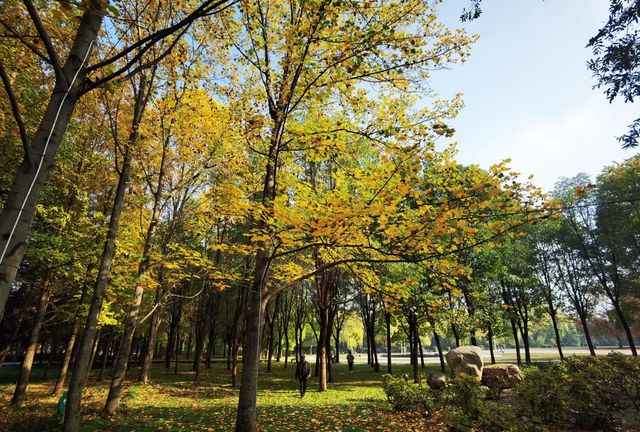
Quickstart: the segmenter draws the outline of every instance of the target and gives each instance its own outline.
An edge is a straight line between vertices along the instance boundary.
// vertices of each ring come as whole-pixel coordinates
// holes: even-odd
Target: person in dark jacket
[[[353,370],[354,361],[354,357],[351,350],[348,351],[347,360],[348,364],[349,372],[352,372]]]
[[[300,394],[302,398],[306,391],[306,387],[307,379],[310,377],[311,373],[310,365],[306,360],[304,355],[302,355],[296,367],[296,373],[295,377],[299,380],[300,390]]]

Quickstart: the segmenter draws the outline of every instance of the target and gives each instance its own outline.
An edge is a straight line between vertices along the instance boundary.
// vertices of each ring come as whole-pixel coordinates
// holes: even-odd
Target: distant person
[[[298,381],[299,379],[300,394],[302,398],[306,392],[306,384],[308,379],[311,375],[310,365],[306,360],[304,355],[301,355],[300,360],[296,367],[296,372],[295,376]]]
[[[64,392],[60,398],[59,399],[57,407],[57,411],[60,417],[59,425],[60,424],[64,424],[65,415],[68,392]]]
[[[354,361],[354,357],[351,350],[348,351],[347,359],[349,371],[352,372],[353,370]]]

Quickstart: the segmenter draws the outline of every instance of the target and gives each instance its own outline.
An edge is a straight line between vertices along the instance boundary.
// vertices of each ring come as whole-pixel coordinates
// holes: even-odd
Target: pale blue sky
[[[430,83],[441,97],[448,97],[458,92],[463,92],[466,106],[452,125],[457,131],[455,139],[459,144],[459,161],[466,164],[476,163],[486,167],[505,158],[512,158],[511,166],[524,175],[534,174],[534,182],[547,191],[551,190],[558,177],[586,172],[594,176],[605,166],[633,155],[638,150],[622,150],[615,137],[624,133],[627,125],[639,115],[633,105],[620,103],[609,104],[601,90],[592,89],[594,81],[585,64],[592,54],[585,46],[588,40],[608,17],[608,0],[483,0],[483,17],[464,26],[472,33],[480,33],[480,41],[475,44],[468,62],[451,70],[435,72]],[[468,0],[447,0],[441,7],[443,20],[449,24],[461,25],[457,19]]]

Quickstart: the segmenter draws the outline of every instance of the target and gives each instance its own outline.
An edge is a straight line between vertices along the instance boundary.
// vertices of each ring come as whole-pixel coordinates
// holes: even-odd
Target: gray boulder
[[[476,378],[479,382],[482,377],[483,370],[482,349],[476,346],[462,346],[449,351],[446,355],[446,360],[453,372],[454,377],[455,376],[463,374]]]
[[[437,390],[445,388],[447,384],[447,375],[442,372],[433,372],[428,375],[427,379],[427,383],[431,389]]]

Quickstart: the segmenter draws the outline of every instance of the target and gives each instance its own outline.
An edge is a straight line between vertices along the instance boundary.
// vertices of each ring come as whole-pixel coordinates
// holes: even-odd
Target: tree
[[[631,330],[621,304],[621,300],[623,288],[621,261],[626,252],[621,252],[612,233],[611,227],[606,220],[599,223],[597,219],[598,209],[597,195],[593,190],[595,186],[589,182],[587,175],[579,175],[574,178],[560,182],[559,186],[564,186],[564,194],[569,194],[567,201],[572,205],[565,213],[567,222],[572,231],[581,257],[585,262],[602,291],[614,308],[618,321],[624,330],[631,350],[634,356],[638,356]],[[606,215],[606,209],[609,204],[601,201],[600,213]],[[574,186],[574,190],[567,190],[569,186]]]
[[[635,98],[640,97],[640,63],[638,59],[640,55],[640,35],[637,31],[637,26],[640,20],[640,0],[611,0],[609,8],[610,15],[605,25],[589,41],[587,46],[592,48],[594,58],[586,64],[597,80],[596,88],[605,88],[605,94],[610,102],[621,97],[625,102],[633,103]],[[627,133],[617,138],[624,148],[630,148],[637,147],[640,134],[640,117],[629,126]]]
[[[356,102],[363,107],[366,97],[356,84],[365,81],[385,87],[406,88],[420,76],[425,76],[428,67],[436,67],[464,54],[469,40],[463,35],[450,32],[427,18],[433,15],[424,2],[406,2],[386,1],[376,5],[363,5],[325,2],[309,3],[287,3],[274,0],[254,3],[243,2],[235,15],[229,17],[227,26],[236,34],[231,42],[240,58],[246,83],[254,83],[253,88],[247,89],[261,111],[249,113],[253,123],[263,122],[264,126],[255,130],[252,144],[257,153],[264,156],[264,182],[258,201],[260,210],[254,222],[257,229],[254,277],[246,308],[244,363],[236,427],[237,431],[254,431],[258,365],[260,317],[270,295],[267,290],[268,271],[275,256],[269,246],[273,231],[270,227],[276,201],[284,197],[280,174],[287,155],[297,148],[309,148],[313,141],[322,141],[324,132],[356,137],[362,135],[357,126],[351,131],[346,124],[342,126],[333,121],[318,131],[297,131],[291,127],[308,112],[323,105],[339,107],[339,100]]]
[[[10,23],[2,21],[2,26],[20,42],[37,60],[32,63],[43,66],[42,74],[55,76],[50,98],[37,131],[30,139],[21,131],[24,150],[24,158],[14,177],[11,188],[6,197],[0,217],[0,321],[18,268],[26,249],[26,242],[31,222],[45,181],[52,169],[65,132],[78,102],[82,97],[91,91],[123,77],[130,78],[140,71],[151,67],[172,50],[179,37],[167,43],[167,38],[176,34],[182,36],[195,20],[218,12],[228,0],[209,0],[201,2],[192,12],[176,11],[177,17],[167,27],[143,33],[138,31],[139,38],[127,46],[115,46],[116,50],[108,50],[104,59],[91,63],[91,56],[105,17],[113,10],[108,1],[93,0],[77,5],[64,2],[53,3],[50,7],[56,9],[69,19],[80,21],[72,38],[64,37],[60,40],[72,41],[65,46],[57,46],[51,36],[52,29],[47,27],[41,18],[42,12],[38,10],[31,0],[23,0],[24,10],[19,13],[20,17],[26,16],[38,35],[35,43],[26,39]],[[13,92],[6,68],[1,67],[0,72],[5,90],[13,101]],[[144,62],[139,62],[151,48],[157,48],[158,52],[154,59]],[[131,5],[126,2],[117,2],[123,8],[132,7],[131,16],[138,17],[137,5]],[[18,125],[22,123],[16,101],[13,111]],[[65,54],[67,58],[64,63],[60,60]],[[158,4],[158,11],[165,6]]]

